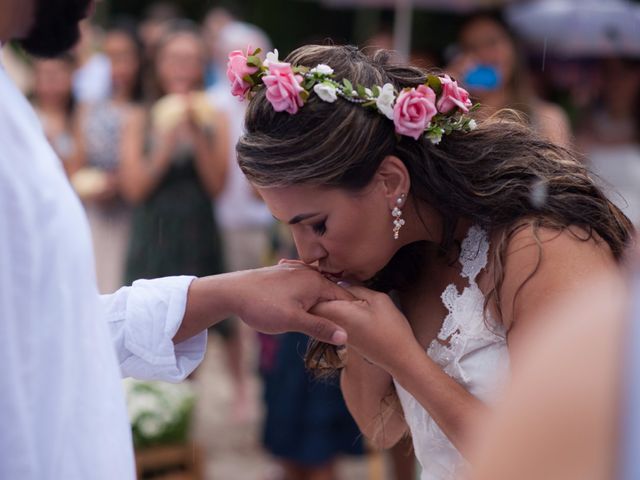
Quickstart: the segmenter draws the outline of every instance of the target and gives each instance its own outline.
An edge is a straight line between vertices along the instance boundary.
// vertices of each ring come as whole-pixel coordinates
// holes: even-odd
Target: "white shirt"
[[[120,375],[177,381],[189,374],[202,359],[206,345],[206,332],[175,346],[171,341],[184,315],[187,290],[193,277],[175,277],[150,281],[140,281],[111,295],[100,297],[97,292],[93,255],[88,225],[80,203],[68,184],[59,161],[45,138],[36,116],[25,99],[9,79],[0,64],[0,367],[0,479],[41,480],[106,480],[135,479],[131,436]]]

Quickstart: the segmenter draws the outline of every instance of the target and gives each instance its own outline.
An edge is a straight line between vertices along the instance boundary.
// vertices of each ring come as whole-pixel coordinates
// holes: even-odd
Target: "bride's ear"
[[[398,198],[404,198],[408,195],[410,187],[410,178],[409,173],[404,163],[396,156],[391,155],[385,157],[378,168],[376,175],[382,187],[389,204],[390,209],[397,205]]]

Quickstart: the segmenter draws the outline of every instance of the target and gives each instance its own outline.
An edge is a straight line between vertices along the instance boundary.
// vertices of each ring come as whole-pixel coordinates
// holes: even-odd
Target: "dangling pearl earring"
[[[391,213],[394,218],[393,222],[394,226],[393,231],[393,235],[395,240],[399,240],[399,234],[400,230],[405,224],[405,220],[401,218],[402,216],[402,210],[399,208],[403,205],[405,194],[402,194],[396,201],[396,205],[393,209]]]

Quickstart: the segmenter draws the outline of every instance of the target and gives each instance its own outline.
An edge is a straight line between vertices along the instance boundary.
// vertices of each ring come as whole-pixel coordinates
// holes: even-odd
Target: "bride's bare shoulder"
[[[595,233],[573,225],[562,230],[527,223],[519,227],[505,238],[506,245],[504,258],[502,264],[503,281],[499,289],[500,305],[502,320],[509,330],[516,323],[532,316],[543,306],[561,299],[566,294],[580,288],[588,278],[616,268],[616,262],[607,243]]]

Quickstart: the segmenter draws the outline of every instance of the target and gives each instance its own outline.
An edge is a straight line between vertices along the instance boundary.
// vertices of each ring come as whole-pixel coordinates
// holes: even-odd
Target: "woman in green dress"
[[[136,279],[186,274],[200,276],[224,272],[220,237],[214,216],[212,200],[222,189],[226,172],[227,143],[216,139],[226,137],[226,121],[219,112],[214,112],[205,94],[197,91],[202,87],[204,59],[204,49],[196,30],[183,24],[169,31],[159,44],[156,59],[156,72],[160,89],[165,96],[154,104],[149,114],[145,113],[132,118],[125,130],[123,141],[123,190],[126,198],[137,205],[133,215],[132,233],[126,268],[126,284]]]

